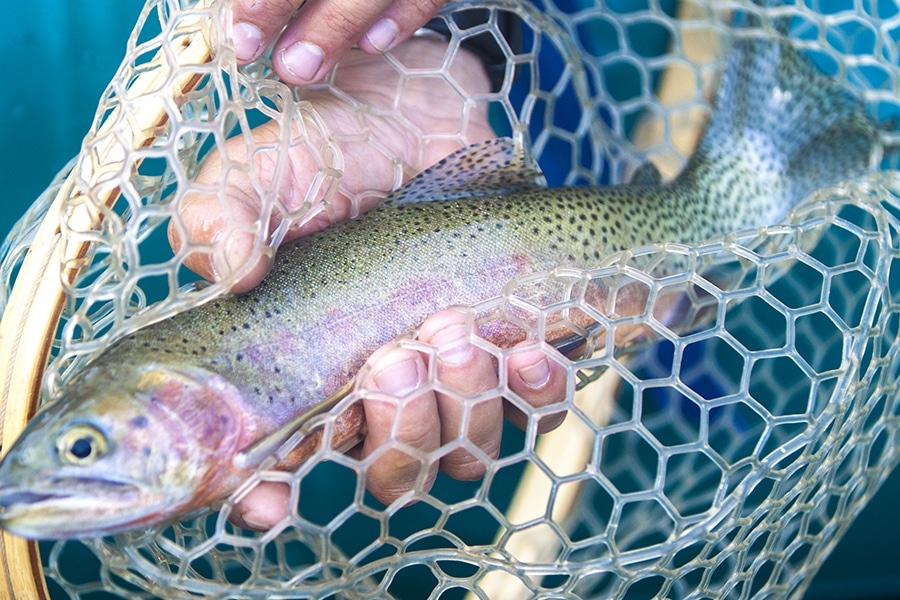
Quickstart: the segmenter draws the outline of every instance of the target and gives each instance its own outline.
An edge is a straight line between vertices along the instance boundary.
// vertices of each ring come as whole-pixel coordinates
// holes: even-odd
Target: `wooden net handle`
[[[0,323],[0,445],[0,455],[4,455],[38,408],[43,374],[65,300],[63,282],[73,283],[78,273],[78,265],[89,249],[89,241],[67,242],[61,235],[61,219],[65,219],[70,229],[80,231],[93,229],[97,218],[96,211],[90,209],[94,201],[112,207],[120,195],[118,188],[106,191],[90,201],[69,203],[73,208],[65,215],[61,213],[64,202],[82,194],[75,186],[75,169],[62,185],[42,221],[16,279]],[[180,43],[175,47],[160,49],[150,63],[154,68],[142,65],[142,73],[128,86],[128,97],[141,97],[168,84],[174,99],[193,90],[203,76],[188,66],[209,63],[212,57],[211,16],[180,20],[172,33]],[[119,171],[132,150],[152,144],[168,117],[163,100],[158,96],[149,95],[136,109],[120,103],[99,128],[96,136],[107,141],[95,148],[96,159],[83,161],[87,165],[80,174],[83,181],[96,181],[99,173]],[[37,544],[3,531],[0,535],[0,597],[49,599]],[[103,136],[122,124],[128,124],[113,135]],[[175,56],[175,65],[169,65],[168,55]],[[121,119],[123,109],[129,114]]]

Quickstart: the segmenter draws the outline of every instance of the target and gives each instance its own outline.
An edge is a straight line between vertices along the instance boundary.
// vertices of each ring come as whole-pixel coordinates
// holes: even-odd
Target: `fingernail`
[[[321,67],[324,59],[324,53],[318,46],[310,42],[302,41],[291,45],[281,51],[282,61],[286,69],[299,80],[306,81],[312,81]]]
[[[367,32],[365,36],[373,48],[380,52],[384,52],[390,49],[393,45],[399,33],[399,29],[396,23],[391,19],[387,18],[383,18],[376,21]]]
[[[420,360],[409,358],[390,365],[379,371],[374,376],[374,382],[379,391],[396,396],[404,396],[415,390],[424,380],[424,365],[420,368]]]
[[[517,370],[517,373],[524,383],[531,388],[538,388],[542,387],[549,381],[550,375],[550,367],[547,357],[542,357],[538,362],[526,367],[523,367]]]
[[[470,357],[472,352],[472,345],[466,341],[457,341],[468,337],[468,330],[466,326],[462,324],[451,325],[435,333],[429,341],[431,345],[438,346],[438,357],[442,365],[451,366],[458,366],[465,363]],[[439,348],[446,345],[446,348]]]
[[[242,62],[249,62],[256,59],[262,50],[262,33],[257,27],[249,23],[242,22],[234,24],[232,31],[232,36],[236,58]]]
[[[242,515],[238,518],[243,522],[244,528],[249,529],[256,531],[266,531],[271,529],[271,524],[262,522],[263,521],[247,515]]]

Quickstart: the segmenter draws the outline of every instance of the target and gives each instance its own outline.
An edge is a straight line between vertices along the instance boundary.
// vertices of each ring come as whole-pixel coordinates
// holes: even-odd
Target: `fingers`
[[[358,45],[363,51],[371,53],[381,53],[391,49],[400,42],[406,39],[423,26],[446,4],[446,0],[426,0],[422,1],[408,0],[394,0],[359,40]]]
[[[288,229],[284,242],[324,227],[355,212],[363,212],[376,204],[379,197],[371,191],[392,189],[398,163],[417,169],[429,166],[460,146],[451,136],[456,132],[472,143],[493,137],[484,107],[469,112],[464,120],[464,103],[457,94],[449,93],[432,78],[414,78],[408,82],[393,115],[386,111],[362,114],[345,100],[326,91],[315,90],[305,95],[329,131],[308,128],[309,144],[292,141],[285,168],[277,167],[286,158],[275,154],[281,146],[282,124],[272,120],[246,133],[231,138],[203,161],[194,188],[209,190],[188,194],[178,206],[179,220],[173,220],[169,228],[170,242],[177,253],[187,241],[191,250],[184,264],[201,276],[213,281],[238,268],[246,269],[231,290],[239,293],[253,288],[268,270],[271,251],[256,242],[277,227],[282,215],[289,215],[300,209],[313,182],[320,174],[322,158],[309,148],[321,148],[329,135],[344,139],[338,148],[344,160],[339,192],[329,197],[328,210],[319,212],[300,226]],[[381,58],[358,53],[339,68],[336,84],[344,91],[364,104],[391,110],[396,92],[396,69]],[[453,78],[474,94],[487,90],[489,84],[478,59],[466,53],[459,53],[452,65]],[[396,50],[396,55],[410,65],[441,63],[447,45],[417,37]],[[268,222],[258,223],[264,213],[259,189],[277,191],[277,206]],[[260,226],[265,228],[261,236],[255,232]],[[428,142],[426,136],[439,136]],[[272,181],[279,174],[283,180]]]
[[[229,520],[238,527],[260,531],[269,530],[288,515],[290,511],[290,487],[284,483],[269,482],[263,481],[258,484],[236,503],[229,514]]]
[[[276,72],[287,82],[296,85],[308,84],[320,80],[340,59],[349,48],[357,44],[366,52],[379,53],[387,51],[408,37],[437,13],[446,0],[279,0],[235,0],[231,28],[236,57],[242,64],[257,59],[274,39],[278,38],[273,49],[272,58]]]
[[[439,413],[442,447],[452,448],[440,461],[440,469],[455,479],[470,480],[479,478],[485,474],[487,466],[477,453],[470,451],[473,446],[492,460],[499,455],[503,417],[503,402],[499,394],[497,374],[492,355],[473,345],[464,313],[450,310],[438,313],[427,320],[420,329],[419,340],[437,347],[437,379],[441,388],[448,391],[435,394]]]
[[[434,481],[438,465],[427,456],[439,457],[439,469],[455,479],[471,480],[483,477],[488,462],[499,455],[504,414],[523,429],[530,418],[520,410],[502,401],[493,355],[474,343],[464,313],[448,310],[433,315],[420,327],[419,340],[436,347],[436,383],[433,390],[414,391],[426,382],[428,370],[425,357],[409,349],[390,350],[372,364],[372,372],[379,391],[400,396],[398,400],[367,398],[364,402],[368,431],[360,457],[367,458],[391,441],[395,445],[369,465],[366,471],[366,487],[381,502],[390,503],[412,489],[428,491]],[[561,364],[547,357],[544,350],[523,346],[523,351],[512,354],[507,361],[509,389],[537,410],[562,402],[567,394],[569,382],[568,372]],[[565,408],[540,416],[538,431],[545,432],[557,427],[565,417]],[[395,448],[398,442],[409,450]]]
[[[343,1],[311,0],[288,25],[273,48],[272,61],[277,73],[288,83],[296,85],[309,84],[322,78],[334,65],[343,54],[352,47],[369,26],[389,4],[383,0],[367,1]]]
[[[504,417],[524,429],[529,417],[519,409],[501,399],[493,355],[474,344],[464,313],[448,310],[433,315],[420,327],[419,340],[435,347],[436,386],[427,388],[429,369],[426,357],[418,351],[405,348],[390,348],[373,356],[366,388],[374,393],[363,400],[368,432],[359,454],[361,461],[374,456],[365,469],[365,485],[380,502],[390,504],[414,489],[426,492],[431,489],[439,468],[453,478],[467,480],[482,478],[487,468],[486,461],[498,457]],[[506,359],[508,388],[536,410],[562,402],[566,398],[569,382],[567,370],[532,342],[526,342]],[[286,484],[262,481],[233,507],[229,517],[236,526],[265,531],[282,521],[290,511],[290,490]],[[559,425],[565,417],[565,408],[540,417],[538,432],[545,432]]]
[[[252,61],[259,57],[303,3],[303,0],[234,0],[231,19],[231,31],[236,57],[239,63],[244,64]]]
[[[464,314],[456,311],[444,311],[429,318],[420,329],[419,341],[437,346],[436,367],[439,392],[429,390],[416,394],[415,389],[426,382],[428,371],[425,359],[419,352],[407,349],[390,350],[373,364],[370,388],[397,396],[399,401],[367,397],[364,402],[368,432],[360,457],[367,458],[389,442],[396,444],[376,459],[366,469],[366,486],[375,497],[387,505],[414,488],[429,491],[439,468],[456,479],[475,479],[483,475],[487,467],[481,455],[493,460],[499,454],[503,415],[502,399],[497,394],[498,381],[491,355],[471,344]],[[426,457],[440,448],[448,449],[437,462]],[[395,448],[398,442],[410,450]]]
[[[175,252],[180,251],[185,243],[197,250],[185,256],[184,265],[207,280],[217,281],[227,274],[248,265],[247,273],[231,288],[234,293],[246,292],[259,283],[269,268],[268,257],[263,255],[264,248],[256,242],[255,225],[262,209],[258,194],[247,170],[231,168],[223,171],[222,153],[214,152],[203,163],[196,179],[197,189],[211,189],[210,193],[195,192],[185,196],[178,207],[179,219],[171,221],[168,230],[169,242]],[[247,158],[247,145],[243,139],[236,137],[229,141],[225,154],[229,160],[240,163],[253,161],[254,167],[266,184],[272,179],[273,159],[264,152],[255,152],[251,158]],[[278,124],[272,121],[253,130],[252,139],[255,144],[273,143],[279,135]],[[288,158],[292,168],[295,172],[309,171],[309,179],[315,171],[315,163],[307,155],[297,151]],[[221,249],[216,253],[208,251],[214,244]],[[278,223],[269,223],[269,228],[274,228]]]
[[[562,364],[549,358],[544,350],[536,348],[515,353],[507,359],[508,387],[531,407],[537,409],[560,403],[567,397],[569,378],[568,372]],[[544,433],[556,428],[562,423],[566,415],[565,409],[561,408],[559,412],[550,412],[539,417],[538,432]],[[522,430],[527,427],[529,416],[511,403],[506,403],[505,408],[505,417]],[[520,346],[524,349],[533,342],[526,342]]]
[[[388,352],[375,363],[366,387],[393,398],[368,397],[363,401],[368,432],[361,451],[362,459],[378,452],[377,457],[366,470],[366,485],[370,492],[383,503],[389,504],[413,488],[429,490],[437,474],[437,463],[422,462],[424,455],[440,447],[440,420],[435,394],[429,390],[416,394],[416,389],[425,383],[428,371],[423,358],[418,351],[400,348]],[[398,442],[418,452],[414,453],[395,447],[386,447],[389,441]]]

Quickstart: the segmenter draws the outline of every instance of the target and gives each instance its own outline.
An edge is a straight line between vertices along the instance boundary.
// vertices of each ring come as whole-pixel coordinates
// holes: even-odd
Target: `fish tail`
[[[781,219],[799,201],[813,191],[870,170],[879,137],[860,97],[817,69],[807,58],[796,51],[787,39],[744,36],[735,40],[718,92],[709,125],[685,174],[695,185],[718,181],[722,189],[713,192],[726,206],[756,201],[757,206],[746,206],[731,211],[743,220],[726,226],[750,226],[767,224]]]

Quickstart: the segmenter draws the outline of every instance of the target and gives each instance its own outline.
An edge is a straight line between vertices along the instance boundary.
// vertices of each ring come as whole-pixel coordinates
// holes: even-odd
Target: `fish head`
[[[203,507],[231,491],[229,459],[246,439],[247,431],[240,393],[225,378],[204,369],[151,364],[131,365],[108,362],[91,368],[67,385],[59,399],[45,406],[28,425],[0,464],[0,526],[16,534],[33,539],[57,539],[100,536],[164,524],[184,514]]]

